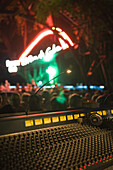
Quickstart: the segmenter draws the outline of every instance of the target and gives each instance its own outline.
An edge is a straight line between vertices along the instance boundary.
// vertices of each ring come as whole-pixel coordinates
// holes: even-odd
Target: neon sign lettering
[[[57,28],[53,27],[52,26],[52,30],[56,30],[63,39],[68,41],[68,43],[72,46],[74,46],[74,44],[68,35],[63,31],[62,30],[61,28],[55,27]],[[69,48],[69,47],[70,46],[66,47]]]
[[[19,58],[19,60],[23,60],[31,51],[39,42],[40,41],[45,37],[49,35],[52,35],[53,33],[53,31],[47,29],[47,30],[44,31],[37,35],[35,38],[29,45],[21,55]]]
[[[29,64],[35,61],[35,60],[44,59],[46,61],[50,61],[51,57],[50,59],[49,56],[53,56],[56,52],[58,52],[62,50],[62,47],[60,46],[55,46],[55,44],[53,44],[51,49],[51,47],[48,47],[45,51],[45,52],[42,50],[40,50],[39,54],[34,56],[33,55],[29,55],[28,57],[23,58],[23,61],[22,58],[20,62],[20,60],[16,60],[10,61],[12,60],[6,60],[6,67],[8,67],[8,71],[11,73],[17,72],[18,70],[18,66],[24,66]]]
[[[69,48],[69,45],[70,44],[70,46],[74,46],[74,44],[68,35],[63,31],[62,30],[61,28],[56,27],[52,27],[52,30],[46,29],[39,33],[34,39],[28,46],[21,55],[20,54],[19,60],[6,60],[6,67],[8,67],[8,71],[11,73],[19,71],[18,70],[18,66],[24,66],[30,63],[31,63],[36,60],[43,59],[45,60],[43,61],[47,61],[46,62],[51,60],[53,55],[57,52],[61,50],[65,50],[65,49]],[[49,35],[53,35],[55,30],[59,33],[58,34],[63,38],[58,38],[59,42],[61,46],[55,46],[55,44],[52,45],[52,50],[51,47],[48,47],[45,52],[44,54],[43,50],[41,50],[40,51],[38,55],[39,56],[35,56],[29,55],[28,57],[28,55],[37,44],[45,37]],[[69,43],[68,45],[66,42],[65,44],[65,40]]]

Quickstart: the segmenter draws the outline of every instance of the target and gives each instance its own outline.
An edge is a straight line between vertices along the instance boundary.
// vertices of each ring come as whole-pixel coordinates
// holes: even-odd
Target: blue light
[[[69,89],[74,89],[74,86],[69,85],[71,86],[66,85],[68,86],[64,86],[64,88]]]
[[[15,88],[17,87],[15,86],[10,86],[10,89]]]
[[[42,85],[42,81],[40,81],[39,80],[38,85]]]
[[[104,89],[104,86],[102,85],[98,87],[101,89]]]
[[[83,86],[76,86],[77,89],[83,89]]]
[[[84,89],[87,89],[88,88],[85,84],[84,87]]]
[[[87,89],[87,86],[85,84],[84,86],[82,85],[78,86],[75,87],[78,89]]]
[[[51,86],[44,86],[44,88],[54,88],[56,86],[53,85]]]
[[[93,89],[100,90],[104,89],[104,86],[103,85],[97,86],[90,85],[90,87],[89,85],[90,89]]]
[[[94,89],[94,86],[90,85],[90,89]]]

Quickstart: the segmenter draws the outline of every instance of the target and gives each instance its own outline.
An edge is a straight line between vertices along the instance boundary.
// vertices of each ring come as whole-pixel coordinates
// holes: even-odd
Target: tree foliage
[[[65,14],[67,17],[73,21],[73,31],[77,29],[80,30],[83,28],[87,37],[87,38],[90,42],[94,41],[94,37],[99,38],[101,34],[101,38],[105,33],[109,35],[112,35],[113,22],[112,17],[113,19],[113,1],[111,0],[81,0],[51,0],[33,0],[35,1],[29,0],[18,0],[20,1],[10,0],[4,1],[2,0],[0,6],[0,27],[1,35],[4,31],[2,29],[2,25],[4,22],[8,26],[9,23],[11,23],[15,22],[17,26],[17,33],[22,35],[23,37],[24,31],[24,26],[27,19],[28,22],[32,22],[32,25],[31,30],[36,29],[34,30],[38,29],[39,25],[38,23],[45,25],[47,24],[46,21],[47,18],[50,13],[55,17],[59,17],[59,13]]]
[[[79,44],[84,44],[85,44],[87,49],[91,52],[94,52],[94,55],[105,55],[106,50],[108,54],[108,46],[110,46],[109,48],[112,48],[113,34],[113,1],[111,0],[54,0],[17,0],[19,1],[11,0],[1,0],[0,5],[0,44],[3,44],[0,47],[0,51],[6,52],[14,58],[16,56],[20,53],[19,48],[19,44],[14,42],[15,38],[22,43],[25,48],[25,44],[24,40],[27,38],[34,32],[38,32],[42,27],[49,26],[46,21],[48,16],[51,14],[52,16],[60,19],[61,15],[65,17],[69,20],[72,27],[73,34],[74,34]],[[84,47],[81,45],[81,50]],[[112,54],[107,55],[110,57]],[[30,42],[26,40],[28,44]],[[26,28],[27,30],[27,36],[26,33]],[[15,54],[12,54],[12,50],[13,52]],[[15,50],[14,48],[15,45]],[[82,60],[81,63],[82,65]]]

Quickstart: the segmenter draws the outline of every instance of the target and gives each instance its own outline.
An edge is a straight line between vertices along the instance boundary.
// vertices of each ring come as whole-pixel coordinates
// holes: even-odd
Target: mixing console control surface
[[[0,138],[0,146],[1,150],[0,159],[0,163],[1,169],[5,169],[3,170],[9,169],[16,170],[22,169],[26,170],[30,169],[37,170],[61,170],[59,169],[66,170],[64,169],[71,170],[81,170],[86,169],[84,170],[102,169],[106,168],[106,165],[112,165],[113,161],[112,157],[113,155],[113,144],[112,131],[98,128],[86,125],[82,125],[78,123],[74,123],[70,124],[53,127],[35,130],[23,132],[7,135],[2,135]]]

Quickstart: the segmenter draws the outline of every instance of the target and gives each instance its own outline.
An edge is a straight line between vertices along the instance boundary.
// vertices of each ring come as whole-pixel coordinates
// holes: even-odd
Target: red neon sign
[[[31,51],[39,42],[40,41],[45,37],[49,35],[52,35],[53,33],[53,31],[52,31],[48,29],[49,30],[45,30],[36,36],[35,38],[29,45],[21,55],[19,58],[20,61],[24,59]]]
[[[47,29],[45,30],[36,36],[34,40],[32,41],[21,55],[21,56],[19,57],[20,63],[22,59],[23,60],[31,51],[39,42],[40,41],[45,37],[49,35],[53,35],[54,34],[52,30]],[[63,37],[64,40],[62,40],[60,37],[59,41],[62,48],[63,49],[69,48],[68,44],[67,44],[63,41],[66,40],[68,41],[71,46],[74,46],[74,44],[68,35],[63,31],[61,30],[63,29],[56,27],[58,28],[53,27],[52,29],[58,31],[58,34]]]
[[[18,70],[18,66],[23,66],[29,63],[30,62],[30,63],[35,60],[37,60],[41,57],[42,49],[39,55],[39,56],[36,57],[38,58],[33,58],[30,56],[32,60],[32,61],[29,61],[29,57],[27,57],[28,55],[37,44],[44,38],[49,35],[53,35],[55,30],[57,31],[59,36],[61,37],[59,38],[58,38],[60,45],[61,46],[55,46],[54,44],[54,50],[58,51],[67,49],[68,47],[69,49],[69,45],[72,46],[74,46],[74,44],[68,35],[63,31],[62,30],[61,28],[56,27],[52,27],[52,30],[48,29],[43,30],[43,31],[38,34],[37,35],[32,42],[31,42],[20,56],[18,60],[14,60],[12,61],[13,60],[9,61],[11,60],[6,60],[6,67],[8,67],[8,71],[11,72],[17,72]],[[43,54],[44,56],[44,51]]]

